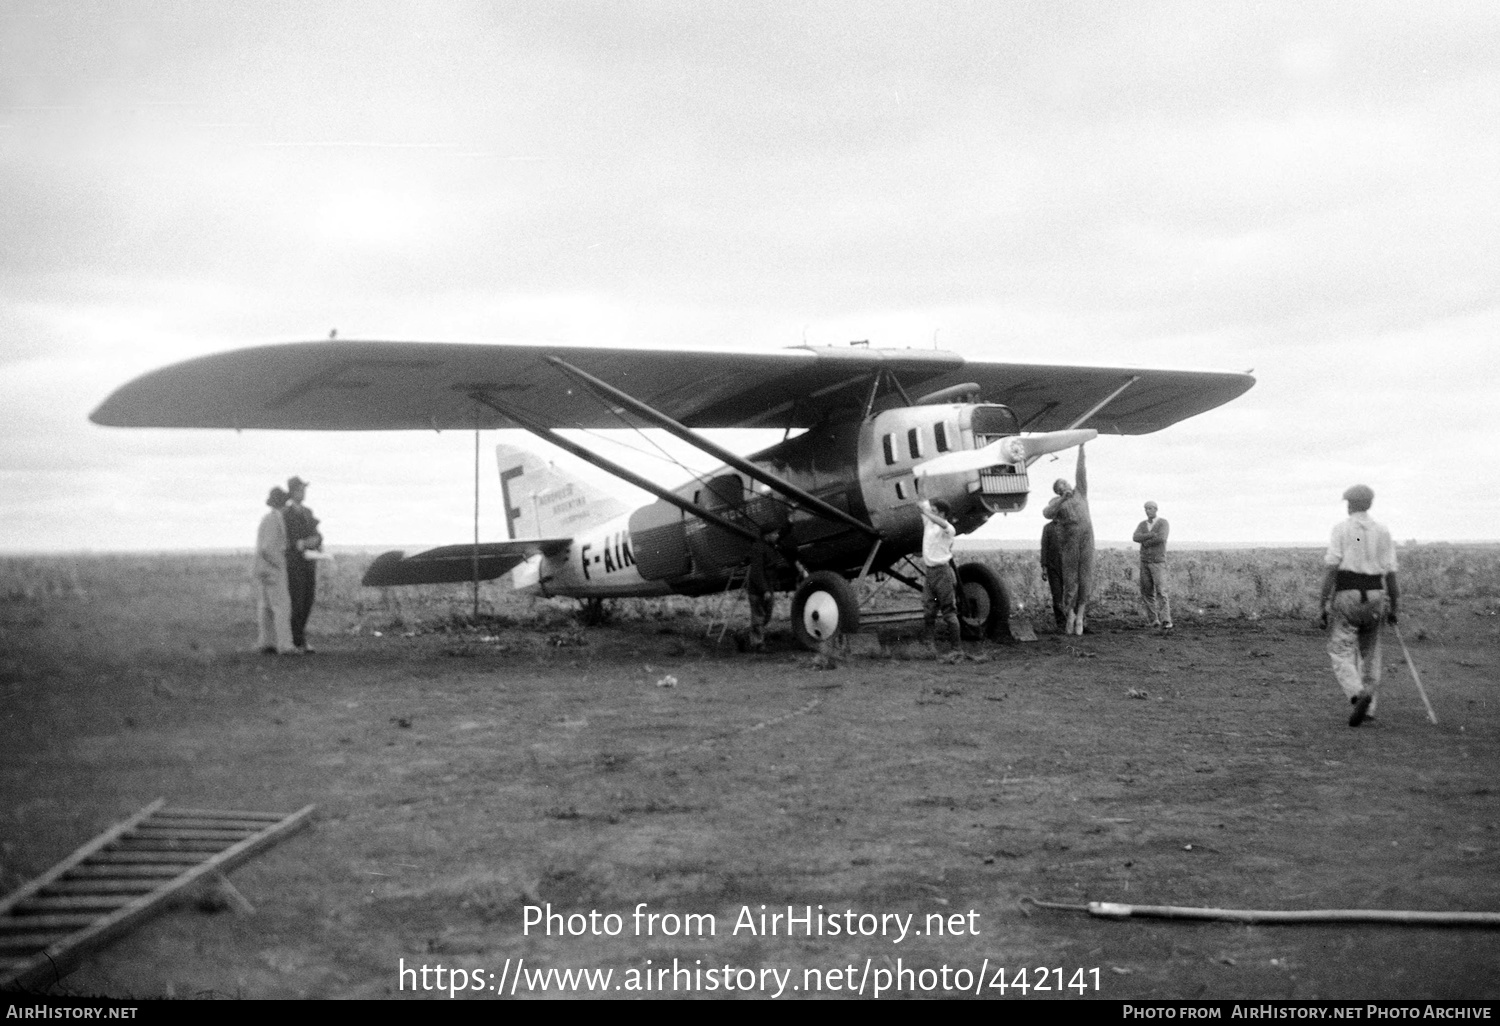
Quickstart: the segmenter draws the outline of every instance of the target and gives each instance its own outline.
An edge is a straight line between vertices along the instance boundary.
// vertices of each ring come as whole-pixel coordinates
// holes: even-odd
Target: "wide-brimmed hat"
[[[293,492],[299,489],[305,489],[310,483],[297,476],[294,476],[288,479],[287,488],[288,492]]]
[[[1360,510],[1368,510],[1373,502],[1374,494],[1373,490],[1367,486],[1360,484],[1348,488],[1343,494],[1343,499]]]

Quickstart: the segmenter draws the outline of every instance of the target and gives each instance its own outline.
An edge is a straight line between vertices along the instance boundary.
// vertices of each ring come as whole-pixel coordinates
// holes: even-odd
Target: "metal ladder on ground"
[[[89,954],[168,907],[170,900],[196,884],[219,884],[245,909],[250,905],[221,875],[311,822],[312,804],[292,814],[168,807],[160,798],[131,817],[104,832],[38,878],[0,900],[0,989],[40,990],[57,982]]]
[[[736,602],[731,596],[744,589],[748,571],[744,566],[731,571],[724,590],[719,596],[712,612],[704,637],[712,636],[717,626],[719,632],[714,644],[722,642]]]

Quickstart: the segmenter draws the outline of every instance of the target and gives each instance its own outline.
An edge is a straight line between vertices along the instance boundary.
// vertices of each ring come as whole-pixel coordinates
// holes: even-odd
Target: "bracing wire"
[[[627,420],[620,410],[609,407],[601,399],[601,404],[627,429],[632,431],[653,448],[656,452],[614,439],[605,439],[598,430],[575,424],[574,429],[582,433],[652,459],[658,459],[676,468],[697,484],[706,486],[711,481],[705,472],[696,471],[668,452],[659,442],[647,435],[642,427]],[[761,498],[769,498],[783,509],[789,511],[797,508],[796,504],[773,492],[763,494]]]

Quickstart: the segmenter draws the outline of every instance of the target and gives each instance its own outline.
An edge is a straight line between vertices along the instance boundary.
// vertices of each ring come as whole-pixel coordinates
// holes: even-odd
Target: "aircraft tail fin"
[[[570,537],[585,529],[626,512],[626,506],[603,491],[521,447],[502,444],[496,447],[508,537],[512,539]]]

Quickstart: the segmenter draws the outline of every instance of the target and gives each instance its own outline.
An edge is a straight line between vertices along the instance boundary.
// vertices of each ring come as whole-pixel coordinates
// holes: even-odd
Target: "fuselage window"
[[[911,459],[920,459],[922,455],[921,447],[920,428],[913,428],[908,431],[908,446]]]
[[[883,447],[884,457],[886,465],[893,465],[896,461],[894,438],[894,434],[887,434],[883,436]]]
[[[898,499],[905,500],[907,497],[903,482],[899,481],[895,483],[895,492]]]
[[[940,453],[949,451],[949,445],[947,437],[946,424],[939,421],[939,423],[934,424],[934,431],[935,447],[936,451]]]

